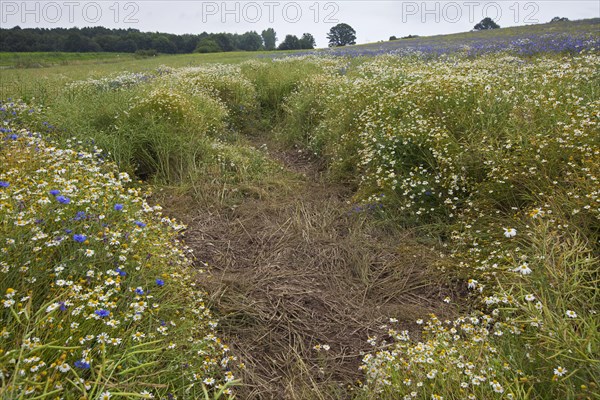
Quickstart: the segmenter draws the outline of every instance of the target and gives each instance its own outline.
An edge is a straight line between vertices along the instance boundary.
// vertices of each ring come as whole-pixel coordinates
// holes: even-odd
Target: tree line
[[[203,53],[241,51],[314,49],[316,42],[311,33],[304,33],[300,39],[294,35],[287,35],[280,45],[276,47],[277,39],[276,32],[271,28],[264,30],[260,34],[254,30],[242,34],[232,33],[218,33],[184,34],[180,35],[155,32],[141,32],[136,29],[111,29],[103,27],[68,28],[21,28],[17,26],[9,29],[0,28],[0,51],[11,52],[50,52],[54,51],[69,52],[116,52],[131,53],[140,52],[150,54],[154,53],[177,54],[198,52]]]

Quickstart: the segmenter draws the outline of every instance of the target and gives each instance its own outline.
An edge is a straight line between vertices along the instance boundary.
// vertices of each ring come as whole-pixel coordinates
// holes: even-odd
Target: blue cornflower
[[[10,186],[10,183],[5,181],[0,181],[0,188],[5,188]]]
[[[142,295],[144,294],[144,290],[140,287],[139,287],[135,289],[135,293],[138,295]]]
[[[8,138],[13,140],[17,140],[18,136],[15,134],[10,134],[8,137]]]
[[[74,366],[77,368],[84,369],[88,369],[90,368],[90,364],[82,360],[79,360],[74,362]]]
[[[52,190],[49,191],[49,192],[51,195],[56,196],[61,193],[59,192],[61,191],[54,189]]]
[[[102,318],[106,317],[110,315],[110,311],[104,309],[100,309],[95,311],[95,314]]]
[[[144,228],[142,227],[146,227],[146,224],[143,222],[139,221],[135,221],[135,224],[139,227]]]
[[[86,216],[85,212],[81,211],[78,211],[73,219],[76,221],[82,220],[82,219],[86,218]]]
[[[86,242],[84,241],[88,238],[85,235],[81,234],[77,234],[73,235],[73,239],[77,242],[80,243]]]
[[[164,280],[160,279],[156,279],[156,281],[155,281],[157,285],[162,287],[164,284]]]
[[[64,302],[59,302],[60,306],[61,307],[59,307],[61,311],[66,311],[67,309],[67,307]]]
[[[119,211],[121,211],[123,208],[123,204],[118,203],[114,205],[114,210]]]
[[[57,196],[56,199],[59,203],[64,204],[69,204],[71,200],[70,199],[70,198],[63,196]]]
[[[116,272],[120,274],[119,275],[123,277],[127,275],[127,273],[123,270],[119,268],[118,269],[117,267]]]
[[[70,234],[72,233],[72,230],[70,229],[65,229],[65,233]]]

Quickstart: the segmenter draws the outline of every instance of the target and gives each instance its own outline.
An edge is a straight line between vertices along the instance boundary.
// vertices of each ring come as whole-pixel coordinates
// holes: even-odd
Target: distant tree
[[[135,42],[131,39],[124,39],[117,42],[114,47],[114,51],[121,52],[133,53],[137,51],[137,46]]]
[[[87,37],[82,35],[76,31],[72,31],[67,37],[64,43],[64,47],[65,51],[72,52],[93,52],[102,51],[101,47],[98,44]]]
[[[395,36],[390,36],[389,41],[393,41],[399,39]]]
[[[292,50],[301,49],[300,41],[297,36],[293,35],[286,35],[286,36],[283,42],[278,46],[278,50]]]
[[[263,45],[263,41],[262,37],[258,33],[254,31],[244,33],[240,38],[239,43],[239,49],[247,51],[256,51],[260,49]]]
[[[116,44],[120,41],[120,37],[116,35],[100,35],[95,38],[94,41],[101,47],[103,51],[110,52],[115,51]]]
[[[269,28],[267,29],[262,31],[261,35],[263,40],[265,49],[268,50],[275,50],[276,46],[277,36],[276,38],[276,33],[273,28]]]
[[[199,41],[197,47],[196,46],[195,52],[202,53],[212,53],[221,52],[222,50],[219,45],[215,40],[214,38],[209,37],[205,37]]]
[[[134,30],[129,30],[125,36],[125,38],[133,40],[136,44],[138,49],[152,49],[152,38],[149,33],[142,33],[138,31]]]
[[[201,35],[184,34],[182,37],[182,43],[180,51],[183,53],[190,53],[194,52],[201,37],[200,38]]]
[[[169,39],[166,35],[162,34],[158,34],[152,41],[151,48],[154,49],[160,53],[168,54],[172,54],[176,53],[176,47]]]
[[[475,25],[474,29],[478,31],[485,30],[493,29],[497,29],[501,27],[494,21],[489,17],[486,17],[477,24]]]
[[[21,28],[17,26],[7,29],[0,27],[0,50],[15,52],[46,52],[50,51],[87,52],[97,51],[134,53],[142,49],[138,56],[145,56],[147,50],[154,50],[161,53],[174,54],[197,52],[213,52],[238,50],[255,51],[263,48],[263,35],[266,39],[266,47],[274,50],[276,41],[275,31],[271,28],[264,31],[262,36],[254,30],[243,34],[222,33],[212,34],[205,32],[198,34],[187,34],[179,35],[155,32],[141,32],[134,28],[122,29],[111,29],[99,26],[95,27],[73,28]],[[283,48],[297,49],[302,47],[311,48],[314,44],[314,38],[309,34],[305,34],[300,41],[296,36],[290,38]]]
[[[226,51],[224,52],[232,51],[234,50],[234,46],[231,34],[223,33],[220,33],[212,35],[212,37],[218,45],[220,47],[221,51]]]
[[[550,23],[561,22],[568,22],[569,20],[568,18],[564,17],[557,17],[559,16],[552,18],[552,21],[551,19]]]
[[[356,32],[349,24],[341,23],[331,28],[329,33],[326,35],[329,40],[329,47],[337,47],[341,46],[352,45],[356,43]]]
[[[300,48],[303,49],[314,49],[316,45],[316,43],[315,39],[312,34],[308,33],[304,33],[300,39]]]

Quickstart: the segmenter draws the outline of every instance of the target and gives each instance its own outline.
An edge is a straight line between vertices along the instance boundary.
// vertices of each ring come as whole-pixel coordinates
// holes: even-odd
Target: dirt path
[[[416,242],[409,233],[377,226],[368,215],[352,212],[348,201],[352,195],[344,187],[330,184],[322,177],[316,164],[296,152],[274,152],[270,154],[291,171],[305,174],[294,191],[263,200],[249,199],[234,210],[188,213],[184,217],[189,227],[185,239],[199,257],[210,265],[211,275],[203,284],[220,319],[220,333],[246,367],[241,377],[245,385],[237,391],[240,399],[299,399],[352,398],[350,387],[362,376],[358,369],[363,352],[371,350],[367,342],[369,336],[385,337],[382,327],[391,317],[398,318],[407,330],[414,327],[411,322],[432,312],[445,313],[442,300],[449,291],[437,282],[431,266],[438,253]],[[330,346],[330,350],[317,352],[313,347],[318,344]]]

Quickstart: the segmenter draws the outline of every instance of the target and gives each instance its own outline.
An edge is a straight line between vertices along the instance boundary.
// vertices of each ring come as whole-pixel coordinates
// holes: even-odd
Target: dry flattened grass
[[[440,253],[416,242],[411,233],[377,224],[369,215],[350,213],[348,189],[324,182],[306,157],[279,153],[274,156],[283,161],[290,170],[304,173],[306,177],[290,192],[261,199],[249,199],[234,209],[190,212],[188,200],[168,209],[185,209],[185,219],[189,226],[185,242],[194,249],[198,258],[210,265],[210,274],[201,284],[208,293],[215,313],[220,316],[220,332],[247,369],[236,373],[244,383],[238,390],[239,399],[328,399],[353,397],[352,388],[361,377],[359,368],[362,353],[371,350],[366,338],[372,336],[385,337],[386,330],[381,328],[393,316],[407,329],[417,331],[411,322],[432,312],[443,315],[453,312],[441,300],[452,292],[451,283],[441,281],[441,274],[433,267]],[[330,344],[331,350],[318,352],[312,348],[317,344]]]

